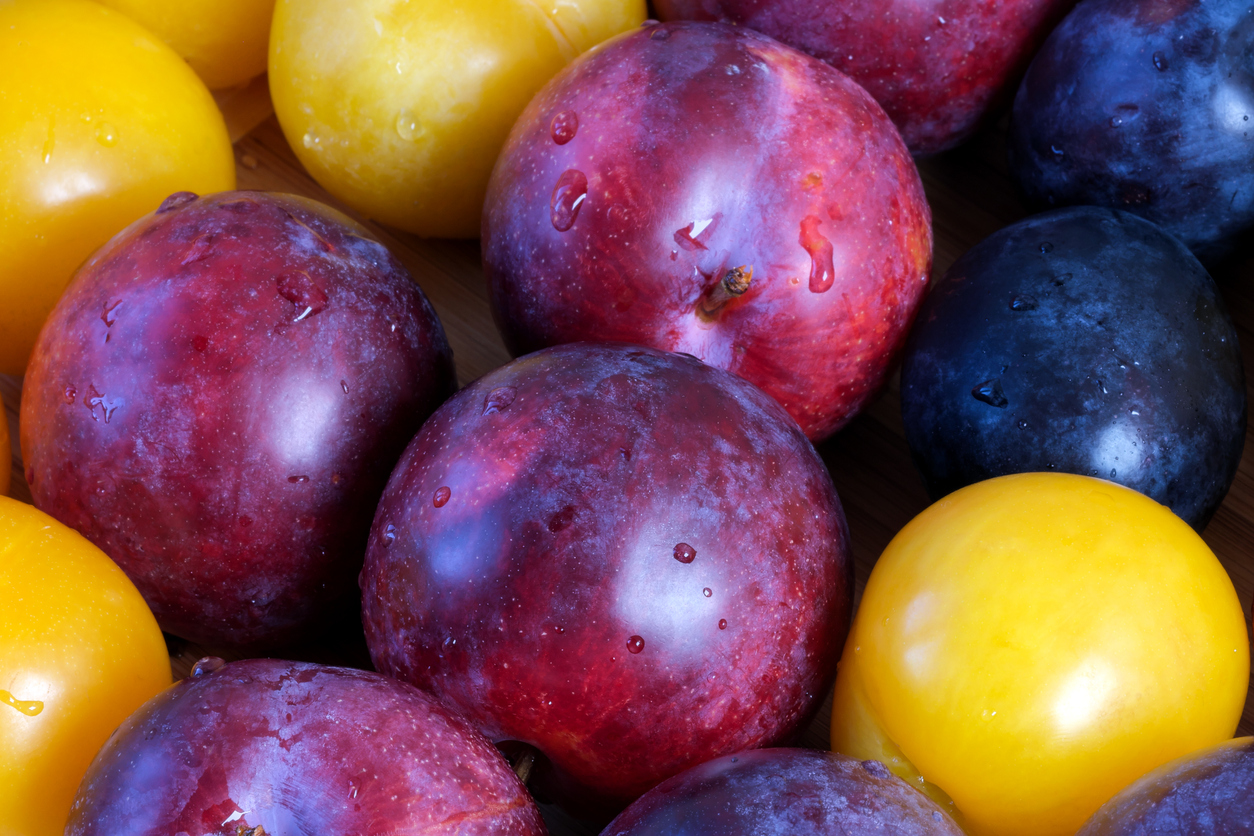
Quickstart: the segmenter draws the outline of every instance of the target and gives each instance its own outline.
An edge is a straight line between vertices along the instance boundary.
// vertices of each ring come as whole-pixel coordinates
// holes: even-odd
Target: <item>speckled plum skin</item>
[[[835,833],[866,836],[962,836],[963,831],[934,802],[895,776],[879,761],[860,761],[840,754],[800,749],[766,749],[725,756],[677,774],[641,797],[611,823],[601,836],[830,836]]]
[[[152,699],[125,721],[97,755],[77,792],[65,836],[272,836],[372,836],[383,833],[406,836],[545,836],[538,808],[498,751],[465,721],[419,690],[372,672],[267,659],[234,662],[213,670],[203,659],[195,674]]]
[[[126,570],[166,631],[211,646],[275,645],[318,631],[339,613],[355,614],[354,578],[359,571],[375,505],[394,462],[423,421],[455,389],[451,352],[433,309],[398,261],[363,229],[339,213],[302,197],[231,191],[200,199],[182,193],[116,236],[81,268],[42,330],[25,379],[21,411],[21,448],[35,505],[84,534]]]
[[[1243,369],[1236,331],[1210,276],[1184,245],[1152,224],[1126,213],[1095,207],[1075,207],[1036,216],[996,232],[956,261],[926,301],[906,349],[900,382],[906,439],[934,499],[974,482],[1010,473],[1053,470],[1107,478],[1152,497],[1200,531],[1217,509],[1235,475],[1244,444],[1247,410]]]
[[[1078,831],[1077,836],[1246,836],[1254,831],[1254,738],[1244,737],[1222,743],[1175,760],[1145,775],[1113,797]]]
[[[739,378],[690,358],[635,346],[585,343],[554,347],[513,361],[461,391],[432,416],[401,459],[379,506],[361,579],[367,639],[377,669],[437,694],[466,715],[491,739],[530,743],[546,757],[532,786],[582,816],[607,818],[656,783],[689,767],[722,754],[786,741],[813,716],[831,683],[850,618],[852,575],[844,515],[824,465],[798,427],[775,401]]]
[[[621,340],[689,354],[746,378],[780,401],[813,441],[834,433],[878,391],[901,344],[926,286],[931,264],[931,223],[918,172],[892,124],[866,92],[832,67],[755,32],[722,24],[684,22],[649,26],[611,40],[572,63],[538,94],[516,124],[492,175],[483,218],[483,258],[494,316],[510,351],[517,356],[555,343]],[[738,296],[724,292],[724,279],[738,267],[751,272],[748,289]]]
[[[1091,204],[1127,210],[1156,223],[1181,239],[1205,261],[1218,260],[1254,228],[1254,8],[1248,0],[1087,0],[1061,23],[1036,56],[1015,97],[1009,143],[1011,168],[1026,197],[1039,207]]]
[[[969,138],[1001,104],[1006,103],[1035,50],[1076,0],[859,0],[817,3],[813,0],[656,0],[655,5],[661,19],[717,20],[742,25],[761,32],[819,58],[857,81],[880,103],[897,126],[912,154],[930,155],[952,148]]]

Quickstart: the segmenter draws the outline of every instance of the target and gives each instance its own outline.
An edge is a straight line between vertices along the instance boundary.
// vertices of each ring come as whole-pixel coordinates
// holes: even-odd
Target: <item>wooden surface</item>
[[[270,110],[263,79],[249,87],[220,96],[236,146],[239,188],[299,193],[328,203],[363,221],[404,263],[436,308],[454,351],[459,382],[462,386],[511,359],[492,323],[477,242],[425,240],[368,222],[333,199],[308,177],[288,146]],[[904,441],[895,378],[886,391],[843,432],[818,447],[832,475],[849,520],[859,594],[878,555],[897,531],[929,504],[920,477],[916,474]],[[940,276],[958,256],[987,235],[1028,214],[1012,188],[1005,166],[1004,126],[987,132],[962,148],[919,164],[935,220],[935,276]],[[1203,536],[1233,578],[1249,624],[1254,586],[1254,446],[1248,442],[1233,488]],[[1254,240],[1253,233],[1237,255],[1213,270],[1238,327],[1248,379],[1254,372]],[[18,450],[17,419],[21,380],[0,376],[0,393],[4,400],[13,443],[13,497],[30,501]],[[298,649],[291,655],[312,661],[369,666],[360,637],[348,636],[336,642]],[[185,677],[200,655],[234,657],[233,653],[170,639],[175,676]],[[596,828],[574,822],[557,808],[544,808],[554,836],[597,833]],[[802,739],[804,745],[827,748],[829,710],[826,705]],[[1248,695],[1239,734],[1254,734],[1254,708]]]

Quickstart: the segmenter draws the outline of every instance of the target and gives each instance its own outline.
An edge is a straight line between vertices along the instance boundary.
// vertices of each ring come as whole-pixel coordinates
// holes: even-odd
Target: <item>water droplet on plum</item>
[[[1039,248],[1040,254],[1047,254],[1053,251],[1054,245],[1050,242],[1045,242],[1040,244]]]
[[[295,321],[300,321],[325,309],[328,303],[328,294],[304,271],[291,271],[282,274],[275,279],[278,293],[294,305],[299,313]]]
[[[389,546],[396,540],[396,529],[394,525],[389,523],[385,526],[382,537],[384,548]]]
[[[496,387],[489,392],[485,399],[482,415],[487,415],[502,412],[511,405],[517,395],[515,387]]]
[[[1000,378],[994,378],[977,384],[971,391],[972,396],[982,402],[995,407],[1004,408],[1008,405],[1008,401],[1004,394]]]
[[[434,492],[433,499],[434,507],[439,508],[444,506],[449,500],[451,496],[451,489],[446,486],[441,486]]]
[[[1034,297],[1027,295],[1016,296],[1011,300],[1010,305],[1011,310],[1018,312],[1029,311],[1035,310],[1038,306],[1038,302]]]
[[[696,556],[696,551],[693,547],[686,543],[680,542],[674,547],[673,554],[674,558],[681,563],[688,564],[692,563]]]
[[[632,635],[627,641],[627,649],[634,654],[638,654],[643,651],[645,645],[643,638],[637,635]]]
[[[551,136],[556,145],[564,145],[571,141],[576,135],[578,130],[578,118],[576,113],[572,111],[563,111],[554,116],[550,128]]]
[[[1156,69],[1161,72],[1166,71],[1169,67],[1169,61],[1166,55],[1161,51],[1157,51],[1153,53],[1152,60]]]
[[[818,231],[823,221],[813,215],[808,215],[801,221],[799,243],[811,257],[811,269],[809,279],[809,288],[811,292],[820,293],[827,291],[833,285],[835,278],[833,258],[833,248],[831,242]]]
[[[712,596],[712,590],[707,587],[702,590],[703,596],[708,598]]]
[[[65,387],[64,397],[67,404],[73,404],[77,394],[77,390],[73,385]]]
[[[726,619],[720,619],[718,623],[718,630],[725,630],[728,624]]]
[[[184,191],[174,193],[167,197],[160,205],[156,211],[156,214],[163,214],[172,211],[188,204],[198,199],[198,195],[192,192]]]
[[[1053,155],[1057,158],[1061,158],[1065,156],[1064,150],[1057,147],[1051,144],[1050,148]]]
[[[1021,419],[1017,421],[1017,427],[1021,430],[1028,429],[1028,422]]]
[[[210,656],[202,658],[196,662],[191,671],[191,678],[198,678],[217,671],[225,665],[225,661],[221,657]]]
[[[551,197],[551,222],[556,230],[562,232],[568,231],[572,227],[587,196],[588,184],[586,176],[579,170],[569,169],[561,175]]]
[[[413,142],[425,135],[427,131],[410,109],[406,108],[398,112],[395,124],[395,130],[402,139],[408,142]]]
[[[293,475],[288,477],[287,482],[295,484],[304,483],[309,481],[309,475]]]
[[[349,388],[347,384],[346,380],[342,379],[340,382],[341,387],[344,394],[349,394]]]
[[[662,26],[658,25],[653,28],[649,36],[651,40],[660,41],[666,41],[670,36],[670,30]]]

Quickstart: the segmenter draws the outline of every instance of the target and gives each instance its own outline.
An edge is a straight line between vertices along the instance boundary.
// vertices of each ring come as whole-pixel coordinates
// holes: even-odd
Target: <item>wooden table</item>
[[[272,113],[263,77],[248,88],[220,96],[235,143],[239,188],[295,192],[327,203],[363,221],[402,261],[434,304],[454,351],[460,386],[511,360],[491,320],[477,241],[426,240],[371,223],[329,196],[305,172],[288,145]],[[883,394],[841,433],[818,447],[830,470],[848,518],[855,560],[858,596],[876,560],[894,534],[930,503],[914,468],[903,435],[895,378]],[[935,220],[935,276],[940,276],[958,256],[989,234],[1029,213],[1014,191],[1005,165],[1004,123],[956,150],[919,164]],[[1249,625],[1254,594],[1254,445],[1248,442],[1234,485],[1203,536],[1233,578]],[[1253,232],[1237,254],[1213,271],[1238,328],[1249,385],[1254,372],[1254,239]],[[0,376],[0,393],[4,399],[13,445],[13,497],[30,502],[18,448],[17,419],[21,379]],[[353,635],[337,642],[300,649],[299,658],[322,662],[370,667],[362,639]],[[174,675],[185,678],[196,660],[205,654],[237,659],[238,654],[169,639]],[[557,808],[544,808],[553,835],[595,834],[597,829],[574,821]],[[802,739],[803,745],[827,749],[830,697]],[[1254,704],[1248,695],[1238,734],[1254,734]]]

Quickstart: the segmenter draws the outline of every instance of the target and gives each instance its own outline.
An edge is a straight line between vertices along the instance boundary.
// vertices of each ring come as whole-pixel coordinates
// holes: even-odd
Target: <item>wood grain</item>
[[[491,319],[477,242],[428,240],[374,224],[337,202],[307,176],[288,145],[271,111],[263,82],[220,96],[236,145],[239,188],[294,192],[331,204],[365,224],[400,258],[429,297],[442,320],[455,354],[459,382],[462,386],[510,360]],[[859,596],[875,560],[894,534],[929,503],[921,481],[913,468],[903,435],[895,378],[881,395],[851,426],[818,448],[832,474],[850,523]],[[1004,125],[997,126],[956,151],[919,163],[935,220],[935,275],[941,275],[957,257],[988,234],[1028,214],[1013,188],[1004,163]],[[1254,445],[1247,443],[1235,484],[1203,536],[1231,575],[1249,622],[1254,582]],[[1254,370],[1254,238],[1252,234],[1238,254],[1213,270],[1238,327],[1246,367]],[[368,666],[369,660],[359,635],[293,649],[290,656],[313,661]],[[13,497],[31,501],[20,460],[17,426],[21,380],[0,376],[0,385],[13,442]],[[184,677],[202,654],[235,658],[237,654],[169,638],[175,676]],[[558,809],[545,806],[545,815],[555,836],[597,833],[596,827],[576,822]],[[802,738],[802,745],[827,748],[830,697]],[[1254,734],[1254,704],[1248,696],[1239,734]]]

